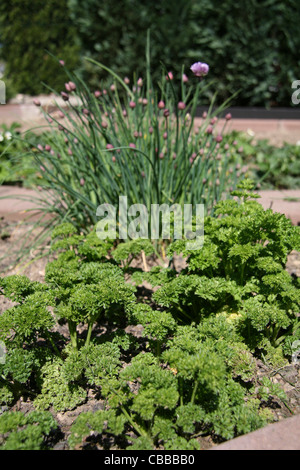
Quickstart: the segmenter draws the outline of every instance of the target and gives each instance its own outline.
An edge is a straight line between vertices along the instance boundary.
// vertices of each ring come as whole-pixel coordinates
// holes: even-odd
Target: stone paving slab
[[[268,425],[265,427],[253,432],[236,438],[211,448],[210,450],[300,450],[300,415],[296,415],[289,418],[286,418],[279,422]]]
[[[2,185],[0,188],[0,215],[10,219],[14,219],[18,220],[28,216],[28,212],[25,211],[34,209],[37,205],[33,198],[40,198],[44,195],[42,193],[33,189],[29,189],[15,186],[10,186]],[[271,208],[274,212],[278,212],[284,214],[291,220],[294,225],[300,224],[300,189],[298,190],[262,191],[257,192],[261,197],[257,201],[266,209]]]

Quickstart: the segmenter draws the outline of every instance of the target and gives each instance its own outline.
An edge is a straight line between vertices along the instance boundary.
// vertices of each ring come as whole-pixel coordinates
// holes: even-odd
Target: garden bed
[[[274,423],[292,416],[300,414],[300,365],[298,361],[277,368],[259,359],[255,359],[255,363],[253,380],[258,381],[267,376],[274,384],[278,384],[285,393],[287,398],[282,399],[270,396],[263,406],[272,411]],[[62,411],[57,411],[51,406],[49,410],[58,424],[58,430],[48,439],[48,445],[55,450],[65,450],[69,449],[68,441],[72,427],[81,413],[94,412],[106,409],[106,403],[96,390],[90,390],[84,402],[70,410]],[[32,238],[37,230],[17,220],[12,225],[12,221],[2,218],[0,226],[1,239],[0,244],[0,257],[11,248],[17,249],[28,234],[32,229]],[[4,259],[1,266],[6,275],[21,274],[28,276],[31,281],[44,282],[45,268],[49,259],[45,257],[40,259],[35,259],[36,253],[32,252],[27,263],[16,267],[9,266],[13,258]],[[74,447],[78,450],[106,449],[113,450],[122,449],[124,444],[123,438],[114,437],[110,434],[91,432],[84,441]],[[196,438],[202,450],[213,449],[225,440],[212,433],[201,430],[200,435]],[[300,277],[300,252],[292,251],[288,257],[286,269],[289,274]],[[26,415],[35,410],[35,406],[30,398],[21,396],[15,404],[11,407],[9,411],[20,411]],[[139,325],[128,325],[123,329],[141,342],[142,347],[148,349],[143,339],[143,327]],[[155,289],[147,282],[143,282],[138,291],[138,297],[146,301],[150,299]],[[109,331],[114,332],[112,325],[108,323],[94,328],[94,334],[97,339]],[[150,255],[147,260],[147,269],[163,265],[162,260]],[[13,305],[11,301],[0,295],[0,314]],[[180,256],[175,256],[174,265],[179,273],[186,265],[185,260]],[[56,325],[56,331],[68,340],[68,330],[65,324],[61,325]],[[145,269],[142,257],[138,257],[131,266],[140,269]],[[2,412],[6,411],[8,407],[2,406]],[[136,437],[133,432],[132,437]]]

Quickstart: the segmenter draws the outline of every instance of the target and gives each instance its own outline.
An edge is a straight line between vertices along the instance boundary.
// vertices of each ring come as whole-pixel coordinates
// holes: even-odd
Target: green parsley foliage
[[[0,417],[0,450],[43,450],[47,449],[47,437],[58,427],[56,421],[49,412],[44,412],[34,411],[27,414],[26,415],[19,411],[13,412],[4,412]]]
[[[140,239],[117,244],[110,239],[100,240],[95,230],[83,237],[69,222],[56,227],[52,234],[52,259],[46,266],[44,283],[33,282],[24,276],[8,276],[0,279],[0,293],[15,303],[0,315],[0,340],[5,346],[5,360],[0,363],[0,405],[11,407],[21,398],[30,399],[36,411],[28,414],[5,412],[0,416],[0,449],[43,449],[50,445],[50,435],[57,425],[48,411],[61,412],[74,409],[88,401],[91,393],[102,401],[100,410],[81,413],[71,427],[68,441],[71,449],[84,449],[96,440],[108,437],[113,446],[136,450],[196,450],[200,448],[199,437],[210,434],[214,440],[226,440],[256,430],[274,419],[268,403],[275,399],[285,403],[286,397],[282,389],[267,376],[262,378],[258,371],[258,358],[273,368],[287,364],[299,347],[300,339],[299,311],[300,305],[299,280],[286,271],[287,257],[292,250],[300,250],[300,231],[284,216],[262,208],[252,191],[253,183],[245,179],[233,194],[233,199],[220,201],[205,221],[204,244],[201,250],[188,250],[185,238],[169,244],[168,255],[183,254],[185,268],[177,271],[170,261],[168,267],[157,266],[147,269],[145,257],[154,255],[155,249],[149,240]],[[145,280],[154,289],[144,297],[141,286]]]

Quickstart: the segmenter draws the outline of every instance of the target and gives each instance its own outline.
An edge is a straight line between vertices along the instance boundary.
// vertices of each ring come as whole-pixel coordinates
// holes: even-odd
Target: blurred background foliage
[[[5,64],[5,76],[8,95],[16,93],[36,94],[48,92],[42,82],[56,89],[63,86],[64,80],[63,73],[47,51],[64,60],[70,70],[76,70],[93,89],[105,86],[105,75],[83,58],[90,57],[101,62],[114,70],[121,76],[133,78],[134,74],[142,74],[145,67],[146,30],[151,29],[151,45],[152,71],[154,80],[160,77],[162,61],[175,77],[181,74],[183,64],[187,74],[192,63],[198,61],[207,62],[210,66],[209,78],[216,80],[214,88],[218,90],[218,105],[240,89],[232,104],[236,106],[291,107],[291,82],[300,78],[300,35],[299,31],[300,17],[299,0],[250,0],[246,2],[207,0],[87,0],[69,0],[44,2],[40,0],[2,0],[0,6],[0,27],[1,59]],[[203,104],[207,104],[211,97],[208,90]]]

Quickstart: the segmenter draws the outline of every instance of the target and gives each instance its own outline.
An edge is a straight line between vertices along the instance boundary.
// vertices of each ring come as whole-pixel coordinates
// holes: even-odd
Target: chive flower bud
[[[64,101],[68,101],[69,100],[69,96],[68,93],[67,93],[63,91],[62,90],[61,95]]]

